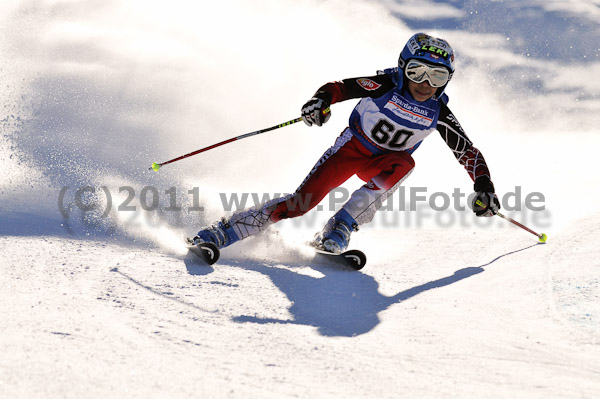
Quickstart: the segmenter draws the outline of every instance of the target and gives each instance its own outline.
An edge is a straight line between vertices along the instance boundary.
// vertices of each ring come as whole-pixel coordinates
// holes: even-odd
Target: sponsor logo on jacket
[[[435,114],[435,110],[412,103],[399,96],[394,94],[390,100],[387,103],[384,108],[392,111],[396,115],[403,119],[419,125],[428,127],[432,125]]]
[[[366,78],[359,78],[361,79],[357,79],[357,83],[366,90],[368,91],[372,91],[376,90],[382,86],[378,83],[370,79]]]

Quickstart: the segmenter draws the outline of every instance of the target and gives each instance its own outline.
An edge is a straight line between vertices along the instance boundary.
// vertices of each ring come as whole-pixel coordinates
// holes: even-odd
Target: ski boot
[[[318,249],[320,249],[337,254],[339,254],[346,250],[349,244],[351,232],[358,230],[358,224],[346,210],[342,209],[331,218],[329,220],[321,232],[317,233],[312,244]]]
[[[233,229],[225,219],[224,219],[198,232],[196,236],[192,239],[188,239],[188,243],[195,245],[200,243],[209,242],[215,244],[219,250],[220,249],[228,246],[239,240],[239,238]]]

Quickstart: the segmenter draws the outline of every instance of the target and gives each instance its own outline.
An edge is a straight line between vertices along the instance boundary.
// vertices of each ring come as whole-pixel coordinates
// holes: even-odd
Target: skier
[[[355,174],[365,182],[314,238],[313,245],[320,249],[339,254],[348,247],[351,233],[372,220],[376,211],[410,174],[416,164],[411,155],[429,134],[437,129],[460,164],[464,166],[474,183],[475,195],[472,208],[477,216],[491,216],[497,213],[500,207],[485,159],[479,150],[475,148],[448,107],[448,98],[444,91],[454,72],[454,53],[447,41],[418,32],[409,39],[400,54],[397,67],[384,70],[373,76],[347,79],[324,84],[302,108],[303,121],[309,126],[322,126],[331,116],[329,106],[338,102],[357,98],[361,99],[351,113],[348,126],[337,139],[332,147],[325,152],[296,191],[288,196],[271,200],[261,206],[235,212],[228,220],[224,219],[202,230],[190,241],[194,243],[212,242],[220,249],[261,231],[279,220],[301,216],[315,206],[331,191]]]

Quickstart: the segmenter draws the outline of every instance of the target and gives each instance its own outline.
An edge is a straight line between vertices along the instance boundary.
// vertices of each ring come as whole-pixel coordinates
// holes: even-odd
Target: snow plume
[[[158,173],[147,170],[150,165],[239,134],[279,123],[297,116],[300,104],[324,81],[334,79],[345,64],[347,73],[370,73],[375,65],[362,69],[347,62],[339,62],[342,48],[348,55],[354,46],[346,35],[359,17],[364,20],[385,16],[383,9],[358,4],[334,19],[336,4],[262,2],[259,6],[245,2],[205,3],[150,1],[119,2],[49,1],[20,1],[5,5],[7,12],[3,53],[11,89],[4,101],[16,110],[5,117],[5,122],[21,121],[4,137],[12,148],[2,153],[3,157],[22,159],[21,172],[10,172],[13,180],[18,174],[39,175],[52,184],[52,194],[41,200],[49,217],[62,222],[57,203],[76,194],[93,186],[97,208],[104,208],[109,199],[102,188],[115,181],[120,183],[110,191],[132,191],[137,202],[144,187],[153,187],[160,196],[160,208],[173,199],[166,191],[173,187],[178,193],[177,201],[184,204],[211,196],[221,181],[223,190],[239,189],[246,180],[246,191],[266,189],[269,185],[256,186],[252,176],[283,181],[282,176],[293,174],[294,182],[287,182],[285,189],[291,190],[313,158],[298,165],[289,164],[289,142],[299,149],[310,149],[314,133],[292,126],[276,135],[260,138],[165,167]],[[316,19],[329,28],[321,32],[325,41],[318,55],[305,49],[306,21]],[[40,195],[26,202],[5,201],[7,208],[25,210],[39,207]],[[13,198],[14,182],[3,182],[8,198]],[[72,230],[91,231],[69,220]],[[367,50],[369,40],[363,38],[355,44]],[[394,52],[387,54],[385,65],[394,64]],[[240,179],[240,170],[253,171]],[[193,198],[186,192],[198,188]],[[346,122],[340,117],[338,130]],[[82,219],[93,219],[92,211]],[[67,187],[62,199],[58,192]]]

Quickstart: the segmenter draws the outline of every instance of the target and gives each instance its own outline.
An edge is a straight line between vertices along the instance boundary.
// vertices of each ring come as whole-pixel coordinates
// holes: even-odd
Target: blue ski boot
[[[239,240],[239,238],[232,227],[231,227],[224,218],[223,220],[216,223],[198,232],[196,236],[192,240],[192,244],[196,245],[203,242],[210,242],[215,244],[220,249],[228,246]]]
[[[313,244],[317,248],[326,250],[326,251],[338,254],[346,250],[349,244],[351,232],[358,230],[358,224],[346,210],[342,209],[331,218],[329,220],[321,232],[316,234]]]

